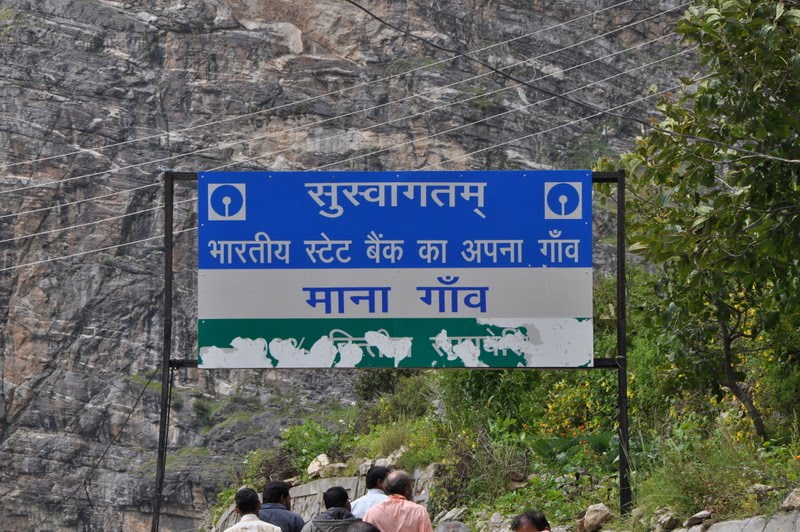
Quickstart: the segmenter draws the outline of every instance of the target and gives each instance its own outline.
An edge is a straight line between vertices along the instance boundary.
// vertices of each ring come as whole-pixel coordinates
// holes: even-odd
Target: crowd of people
[[[381,466],[372,466],[366,474],[367,493],[351,502],[345,487],[335,486],[328,489],[323,493],[324,510],[307,522],[298,514],[291,511],[290,487],[287,483],[278,481],[267,483],[263,493],[263,504],[252,488],[241,488],[235,495],[236,511],[241,517],[237,524],[225,530],[227,532],[469,532],[469,527],[459,521],[446,521],[439,524],[434,531],[431,519],[425,507],[412,501],[413,481],[409,474],[401,470],[394,470]],[[550,526],[542,512],[526,511],[513,519],[509,528],[515,532],[542,532],[550,530]]]

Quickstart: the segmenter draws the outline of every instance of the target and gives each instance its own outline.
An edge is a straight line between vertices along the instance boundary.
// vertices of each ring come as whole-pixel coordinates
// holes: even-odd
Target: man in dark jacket
[[[304,520],[300,515],[290,511],[291,509],[291,499],[289,493],[289,485],[281,481],[268,482],[263,493],[263,502],[258,516],[261,520],[279,527],[282,532],[300,532],[304,525]]]
[[[326,510],[315,517],[303,527],[302,532],[345,532],[351,524],[362,521],[350,512],[351,508],[349,496],[345,488],[339,486],[335,486],[330,488],[323,493],[323,499]]]

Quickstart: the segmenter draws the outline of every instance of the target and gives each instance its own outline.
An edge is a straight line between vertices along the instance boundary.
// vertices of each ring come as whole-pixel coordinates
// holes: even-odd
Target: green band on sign
[[[488,319],[460,318],[433,320],[422,318],[366,319],[207,319],[198,321],[200,368],[235,367],[265,368],[340,367],[373,368],[399,367],[410,368],[442,368],[475,367],[498,368],[531,367],[573,367],[591,364],[592,353],[575,354],[571,346],[574,342],[581,344],[588,338],[591,346],[592,318],[576,318]]]

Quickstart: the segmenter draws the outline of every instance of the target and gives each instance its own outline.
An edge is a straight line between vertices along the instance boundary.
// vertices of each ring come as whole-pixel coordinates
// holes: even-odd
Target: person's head
[[[290,486],[286,482],[280,481],[272,481],[267,484],[263,493],[263,499],[264,503],[279,503],[284,505],[287,509],[291,509],[291,501],[289,493]]]
[[[443,521],[436,527],[435,532],[469,532],[469,527],[465,524],[459,521]]]
[[[350,509],[350,505],[349,496],[345,488],[340,486],[335,486],[330,488],[323,493],[323,499],[326,509],[337,508],[343,508]]]
[[[550,525],[543,513],[530,510],[514,518],[511,523],[511,529],[516,532],[542,532],[550,530]]]
[[[389,473],[386,478],[384,484],[384,489],[388,495],[394,494],[401,495],[410,500],[412,496],[412,479],[404,470],[396,470]]]
[[[352,524],[348,527],[347,532],[381,532],[379,528],[369,523],[363,521],[359,521]]]
[[[366,485],[367,489],[384,489],[384,483],[387,476],[391,471],[388,467],[384,466],[373,465],[367,472],[366,477]]]
[[[241,515],[252,514],[257,514],[261,504],[257,493],[252,488],[241,488],[236,492],[235,496],[236,512]]]

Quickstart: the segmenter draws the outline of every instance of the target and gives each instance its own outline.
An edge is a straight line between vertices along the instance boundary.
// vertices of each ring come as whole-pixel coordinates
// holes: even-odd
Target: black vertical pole
[[[630,484],[629,447],[628,390],[627,365],[627,327],[626,304],[626,239],[625,224],[626,216],[625,193],[625,172],[618,172],[617,189],[617,293],[617,353],[618,375],[618,423],[620,452],[619,459],[620,507],[621,514],[628,514],[632,508],[632,493]]]
[[[158,532],[165,472],[168,435],[168,418],[169,400],[171,389],[170,366],[172,331],[172,292],[173,270],[172,258],[173,250],[173,212],[174,182],[171,172],[164,172],[164,179],[164,249],[164,321],[162,363],[162,386],[156,480],[156,485],[151,532]]]

